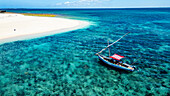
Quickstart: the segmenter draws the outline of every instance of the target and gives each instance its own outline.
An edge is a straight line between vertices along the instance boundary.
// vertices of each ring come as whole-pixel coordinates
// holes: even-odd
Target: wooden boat
[[[100,60],[104,63],[113,67],[124,70],[129,71],[134,71],[135,70],[135,66],[130,65],[126,63],[123,63],[117,60],[112,59],[112,58],[101,55],[98,55],[99,59]]]
[[[105,48],[100,51],[101,52],[99,52],[95,54],[99,57],[99,61],[100,60],[104,63],[113,67],[124,70],[129,71],[133,71],[137,68],[134,66],[130,65],[126,63],[124,63],[121,61],[120,60],[125,57],[117,54],[113,54],[115,55],[110,56],[110,49],[109,52],[109,57],[101,55],[99,54],[117,42],[129,33],[126,33],[125,35],[120,38],[116,41],[109,45]]]

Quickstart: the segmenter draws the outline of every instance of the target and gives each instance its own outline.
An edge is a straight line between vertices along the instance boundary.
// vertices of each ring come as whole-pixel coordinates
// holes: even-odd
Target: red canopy
[[[109,57],[112,58],[116,60],[119,60],[125,57],[120,55],[115,54]]]

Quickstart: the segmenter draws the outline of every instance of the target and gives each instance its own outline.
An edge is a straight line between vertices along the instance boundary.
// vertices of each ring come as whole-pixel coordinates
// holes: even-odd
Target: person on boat
[[[114,64],[116,64],[116,60],[114,59],[112,59]]]
[[[121,66],[122,65],[119,61],[118,64],[119,65]]]
[[[118,65],[118,61],[112,58],[113,64],[114,64]]]
[[[122,61],[118,62],[121,64],[119,65],[123,65],[123,62]]]

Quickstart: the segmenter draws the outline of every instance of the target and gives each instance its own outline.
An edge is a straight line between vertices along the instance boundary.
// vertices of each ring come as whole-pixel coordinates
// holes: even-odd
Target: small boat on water
[[[113,54],[115,55],[110,56],[110,49],[109,52],[109,57],[102,55],[99,54],[117,42],[121,39],[129,33],[127,33],[124,35],[116,41],[111,44],[108,44],[108,46],[100,51],[100,52],[96,53],[96,54],[99,58],[99,60],[106,64],[116,68],[128,71],[133,71],[137,68],[136,67],[123,62],[123,61],[120,60],[125,57],[117,54]]]
[[[98,55],[99,59],[100,60],[106,64],[116,68],[128,71],[134,71],[135,70],[135,66],[130,65],[126,63],[124,63],[118,60],[112,58],[112,56],[108,57],[102,55]],[[114,56],[118,54],[114,54],[113,56]]]

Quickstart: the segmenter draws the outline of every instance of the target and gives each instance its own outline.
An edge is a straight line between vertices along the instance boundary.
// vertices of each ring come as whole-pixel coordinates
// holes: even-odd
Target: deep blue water
[[[0,46],[0,94],[5,96],[12,95],[42,95],[77,96],[79,95],[84,96],[117,96],[115,95],[123,96],[170,96],[170,8],[156,8],[150,9],[144,8],[146,9],[7,9],[8,12],[29,13],[43,13],[56,14],[60,17],[83,20],[93,22],[93,25],[85,29],[80,29],[65,33],[33,39],[2,44]],[[127,72],[120,70],[116,70],[102,64],[94,54],[104,48],[107,44],[107,39],[111,42],[115,41],[127,32],[132,32],[110,48],[112,54],[116,53],[124,56],[128,59],[124,60],[129,63],[134,63],[138,58],[142,58],[134,64],[139,70],[132,72]],[[107,50],[102,54],[108,55]]]

